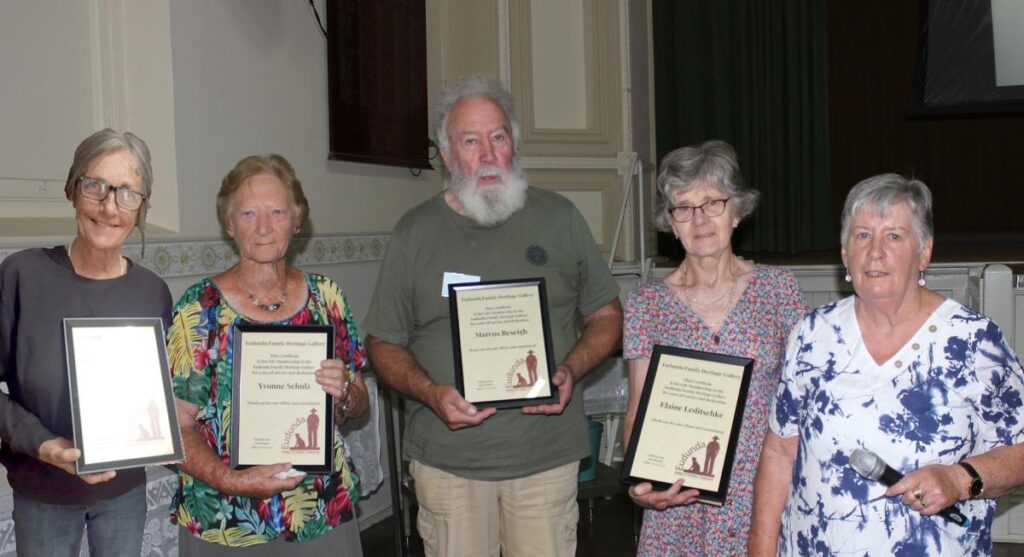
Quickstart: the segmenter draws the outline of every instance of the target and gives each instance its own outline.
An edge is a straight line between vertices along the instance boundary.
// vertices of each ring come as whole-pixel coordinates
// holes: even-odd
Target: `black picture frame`
[[[1016,84],[998,85],[997,80],[997,63],[995,27],[996,14],[990,1],[919,0],[919,20],[918,61],[910,107],[907,112],[908,119],[919,120],[958,117],[985,117],[1018,116],[1024,112],[1024,85]]]
[[[334,423],[333,398],[315,382],[315,372],[321,361],[335,358],[334,327],[330,325],[287,325],[235,323],[232,341],[233,358],[232,368],[230,468],[245,469],[253,466],[291,462],[294,469],[311,474],[331,474],[334,470]],[[316,438],[309,435],[308,418],[314,414],[313,410],[319,410]],[[244,354],[258,352],[252,359]],[[305,423],[307,430],[297,429]],[[323,431],[321,444],[319,431]],[[262,375],[257,382],[255,375]],[[313,406],[309,412],[304,409]]]
[[[63,318],[67,379],[70,398],[74,446],[82,452],[75,464],[76,474],[82,474],[181,462],[184,456],[168,365],[163,320],[157,317],[135,317],[131,318]],[[117,405],[111,405],[111,386],[125,390],[127,397],[121,397]]]
[[[556,371],[545,282],[543,278],[520,279],[448,284],[448,291],[455,371],[456,387],[461,395],[477,407],[492,407],[502,409],[556,403],[559,399],[558,389],[550,382]],[[502,366],[498,372],[493,372],[492,363]],[[536,367],[532,372],[529,368],[531,357]],[[504,305],[491,307],[489,303]],[[547,369],[539,369],[542,363]]]
[[[416,0],[333,0],[326,3],[329,131],[329,159],[431,170],[426,62],[426,3]]]
[[[648,481],[657,490],[666,490],[681,477],[686,479],[683,487],[699,489],[698,502],[719,506],[725,503],[750,382],[754,359],[659,345],[655,345],[649,365],[632,432],[622,468],[622,482],[631,485]],[[725,450],[721,451],[720,436],[727,435]],[[696,458],[702,448],[705,459],[703,466]],[[720,468],[713,465],[719,454],[723,454]],[[724,393],[720,401],[714,395],[718,391]]]

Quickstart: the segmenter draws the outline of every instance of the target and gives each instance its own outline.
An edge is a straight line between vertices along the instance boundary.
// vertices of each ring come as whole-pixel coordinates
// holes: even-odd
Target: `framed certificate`
[[[509,408],[558,402],[558,391],[550,382],[556,369],[552,347],[544,278],[518,280],[451,284],[448,288],[454,355],[456,387],[465,399],[479,407]]]
[[[64,318],[63,324],[72,419],[75,446],[82,452],[76,464],[76,472],[80,474],[183,461],[183,452],[168,368],[162,319],[155,318]]]
[[[334,327],[327,325],[291,326],[278,325],[235,324],[233,332],[233,360],[230,455],[230,467],[237,468],[291,462],[294,468],[309,473],[329,474],[333,472],[334,436],[332,399],[315,380],[315,373],[323,360],[334,358]]]
[[[719,506],[725,503],[753,365],[753,359],[655,345],[622,470],[623,483],[651,482],[656,489],[666,489],[679,479],[683,478],[685,489],[699,489],[698,501]]]

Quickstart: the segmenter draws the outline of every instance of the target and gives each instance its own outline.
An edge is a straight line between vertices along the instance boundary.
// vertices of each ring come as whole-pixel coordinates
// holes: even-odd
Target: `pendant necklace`
[[[701,301],[695,296],[690,288],[685,286],[686,274],[686,270],[682,268],[681,286],[686,300],[690,305],[695,307],[715,309],[721,307],[721,301],[728,296],[726,307],[730,305],[735,296],[738,283],[738,270],[734,261],[731,269],[732,278],[732,282],[731,286],[715,299]]]
[[[732,278],[732,282],[731,286],[715,299],[702,301],[697,299],[693,294],[690,288],[682,286],[684,297],[686,301],[714,332],[724,324],[725,319],[728,315],[728,311],[734,300],[737,292],[738,282],[738,270],[734,258],[731,270]],[[713,315],[717,309],[719,311],[724,310],[725,314],[721,315],[718,320],[713,321],[706,318],[700,309],[702,308]],[[684,268],[681,282],[685,285],[685,277],[686,273]],[[724,298],[725,306],[720,305]]]
[[[239,283],[246,291],[248,298],[254,306],[268,313],[273,313],[277,311],[282,307],[286,300],[287,292],[287,272],[286,270],[284,284],[280,294],[280,298],[276,303],[268,304],[261,303],[255,295],[250,287],[242,280],[240,271],[236,271],[236,279]]]

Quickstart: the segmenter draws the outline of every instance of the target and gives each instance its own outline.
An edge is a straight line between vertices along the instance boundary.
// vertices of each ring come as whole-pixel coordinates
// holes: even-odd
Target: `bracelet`
[[[353,373],[349,373],[347,382],[343,386],[341,399],[347,401],[349,397],[351,389],[355,382],[355,376]]]
[[[346,398],[346,399],[337,405],[336,412],[336,417],[341,417],[343,418],[348,416],[351,409],[351,404],[350,400]]]

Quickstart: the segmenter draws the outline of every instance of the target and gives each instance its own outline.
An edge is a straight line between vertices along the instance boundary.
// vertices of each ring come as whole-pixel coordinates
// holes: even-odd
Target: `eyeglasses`
[[[706,217],[717,217],[724,213],[727,201],[731,198],[714,199],[697,206],[679,206],[670,208],[669,212],[675,222],[682,223],[690,221],[694,216],[697,209],[701,210]]]
[[[146,199],[145,195],[135,191],[126,185],[115,187],[108,183],[100,179],[90,177],[82,175],[78,178],[78,182],[80,190],[83,196],[90,199],[101,202],[105,201],[111,191],[113,190],[115,202],[118,208],[127,211],[133,211],[138,210]]]

